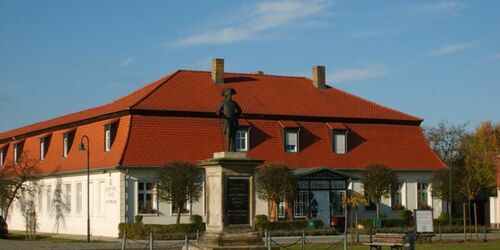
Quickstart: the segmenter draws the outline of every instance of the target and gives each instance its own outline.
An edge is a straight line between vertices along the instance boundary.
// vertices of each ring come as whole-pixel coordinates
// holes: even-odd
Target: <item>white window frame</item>
[[[111,143],[111,124],[109,124],[105,126],[105,150],[106,152],[110,151],[112,146]]]
[[[105,180],[99,180],[97,183],[97,214],[100,216],[104,216],[105,214],[106,209],[105,208],[105,192],[106,184]]]
[[[40,138],[40,160],[44,160],[45,158],[45,151],[46,137],[42,137],[44,138]]]
[[[429,190],[430,184],[427,182],[417,182],[417,209],[420,204],[424,204],[428,206],[429,206]],[[424,194],[425,194],[425,198],[423,202],[419,203],[421,193]],[[425,185],[425,188],[423,189],[420,187],[423,185]]]
[[[0,166],[3,166],[4,164],[4,148],[0,148]]]
[[[236,133],[235,137],[235,141],[236,151],[241,152],[243,152],[248,151],[249,147],[249,142],[248,138],[249,132],[248,130],[238,130]],[[244,143],[239,143],[242,142]]]
[[[67,213],[69,215],[71,215],[73,210],[72,209],[72,192],[73,188],[72,187],[72,183],[65,183],[64,186],[64,197],[65,205],[66,205],[68,210]]]
[[[347,132],[345,131],[334,131],[333,134],[333,143],[334,153],[337,154],[346,154],[347,152]],[[343,142],[343,150],[341,150],[338,146],[337,148],[338,137],[340,137],[343,136],[343,139],[340,141]]]
[[[64,133],[63,136],[63,157],[68,157],[69,145],[68,146],[69,140],[69,133]]]
[[[141,215],[158,215],[158,211],[156,189],[156,183],[149,181],[142,180],[138,180],[136,183],[136,214]],[[154,210],[154,212],[150,213],[144,213],[139,211],[139,204],[141,201],[141,199],[145,206],[147,201],[146,197],[148,193],[152,195],[151,199],[152,205],[152,210]],[[147,190],[147,183],[153,184],[153,188],[151,190]],[[140,183],[144,183],[143,188],[143,190],[140,189]],[[142,195],[142,200],[141,198]]]
[[[285,133],[285,151],[288,152],[294,153],[298,152],[299,142],[299,137],[298,139],[299,131],[297,130],[286,130]],[[295,144],[290,144],[293,143],[289,141],[289,135],[293,136],[294,133],[295,137]],[[290,147],[294,146],[294,148],[292,148]]]
[[[285,218],[286,216],[286,210],[285,199],[280,199],[280,201],[278,203],[278,218]]]
[[[307,214],[309,209],[309,190],[299,190],[296,197],[294,201],[294,218],[304,218],[309,215]]]
[[[36,211],[40,214],[44,213],[43,212],[43,187],[39,187],[37,191],[37,196],[38,194],[37,201],[38,204],[37,205],[38,210]]]
[[[399,206],[403,206],[403,183],[399,183],[401,182],[397,183],[397,186],[394,193],[391,193],[391,208],[394,209],[396,205],[398,205],[395,198],[398,197],[399,197]]]
[[[79,215],[82,214],[83,208],[83,184],[80,182],[79,182],[75,184],[75,213]],[[80,188],[80,190],[77,189]]]
[[[15,143],[13,146],[13,159],[15,165],[18,161],[18,143]]]

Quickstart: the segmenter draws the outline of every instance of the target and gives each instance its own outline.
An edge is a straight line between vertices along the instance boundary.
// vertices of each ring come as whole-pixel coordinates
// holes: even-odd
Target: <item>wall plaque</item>
[[[227,214],[229,224],[249,224],[249,179],[231,179],[231,178],[227,180],[226,201],[226,216]]]

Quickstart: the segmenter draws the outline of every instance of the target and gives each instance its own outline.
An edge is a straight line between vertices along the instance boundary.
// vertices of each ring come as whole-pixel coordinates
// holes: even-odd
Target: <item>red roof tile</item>
[[[349,150],[347,154],[342,155],[334,154],[329,139],[328,130],[324,123],[318,122],[297,122],[301,126],[300,153],[286,153],[283,148],[279,124],[275,121],[263,120],[248,120],[251,125],[250,134],[251,149],[248,153],[249,157],[265,160],[265,163],[276,162],[283,162],[297,168],[322,167],[345,169],[361,169],[372,163],[378,163],[385,164],[395,169],[411,169],[430,170],[444,168],[443,164],[429,147],[419,126],[370,124],[346,124],[349,128],[348,142]],[[128,145],[121,164],[125,166],[155,166],[171,161],[180,159],[195,162],[206,159],[211,158],[215,152],[224,150],[224,139],[220,131],[220,120],[210,118],[192,118],[133,116]]]

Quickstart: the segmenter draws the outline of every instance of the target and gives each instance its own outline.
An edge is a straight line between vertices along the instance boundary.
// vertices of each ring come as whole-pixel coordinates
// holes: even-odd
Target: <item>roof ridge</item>
[[[224,74],[237,74],[241,75],[260,76],[272,77],[291,78],[295,78],[306,79],[312,81],[310,78],[303,76],[291,76],[283,75],[269,74],[263,73],[265,74],[246,73],[240,72],[224,72]],[[179,71],[200,73],[211,73],[211,71],[207,70],[197,70],[185,69],[181,69],[177,71]]]
[[[327,89],[327,91],[338,91],[342,93],[350,96],[367,102],[371,104],[388,110],[413,118],[414,120],[418,120],[422,123],[423,119],[419,117],[397,110],[381,104],[375,102],[365,98],[359,96],[348,92],[343,90],[336,87],[330,86],[332,88]],[[400,120],[408,120],[406,119],[397,119]]]

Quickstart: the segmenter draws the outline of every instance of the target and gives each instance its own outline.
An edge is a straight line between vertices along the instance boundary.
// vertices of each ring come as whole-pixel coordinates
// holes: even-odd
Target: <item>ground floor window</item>
[[[309,191],[306,191],[300,190],[297,195],[294,202],[294,217],[304,217],[308,215],[309,207]]]
[[[70,214],[71,214],[71,198],[72,188],[71,184],[65,184],[65,204],[67,209],[67,213]]]
[[[181,214],[185,214],[190,213],[190,201],[188,201],[184,203],[180,210]],[[178,210],[176,205],[174,204],[172,204],[171,208],[171,213],[172,215],[177,214]]]
[[[286,213],[285,208],[285,200],[283,199],[281,199],[278,204],[278,217],[281,218],[285,218]]]
[[[150,182],[138,182],[137,188],[138,200],[137,202],[138,206],[138,214],[155,214],[156,212],[156,204],[155,200],[156,200],[154,189],[154,183]]]
[[[82,212],[82,183],[76,183],[76,213],[79,214]]]
[[[392,209],[398,210],[403,208],[402,201],[402,183],[397,183],[396,187],[395,188],[391,194],[391,203]]]
[[[417,183],[417,188],[418,192],[417,197],[417,203],[419,208],[424,208],[428,206],[428,190],[429,184],[427,183],[419,183],[421,182]]]

